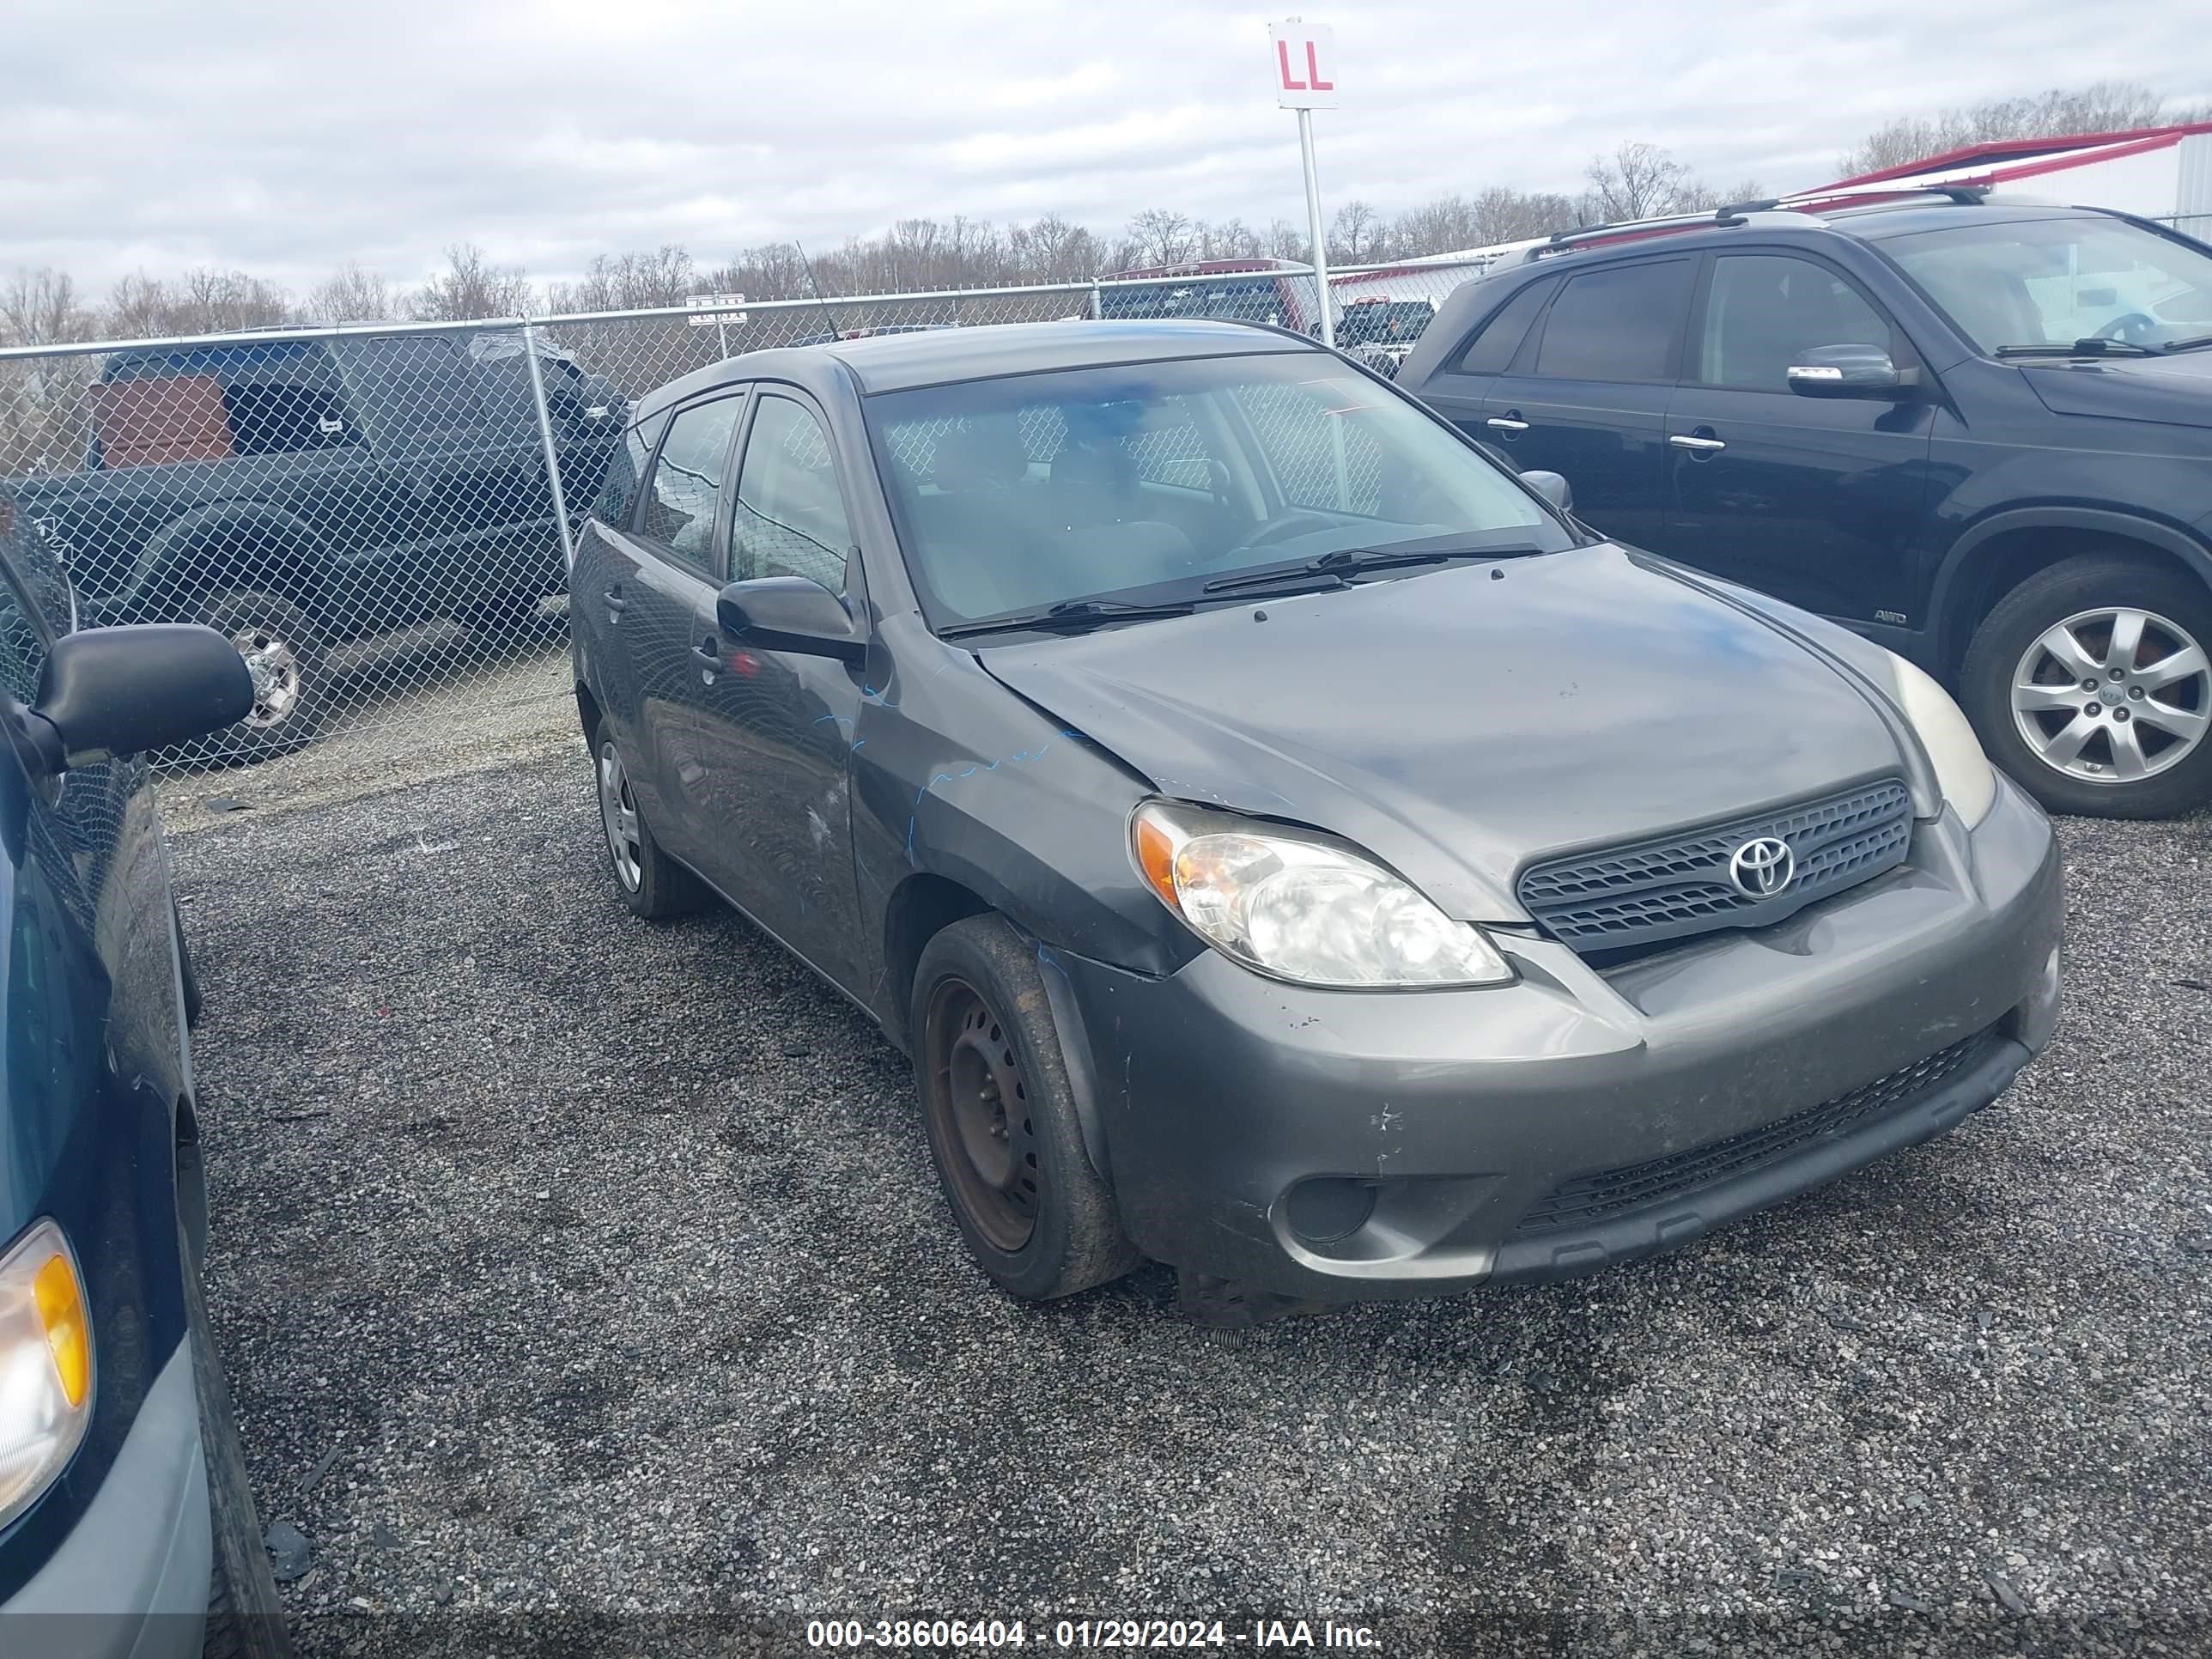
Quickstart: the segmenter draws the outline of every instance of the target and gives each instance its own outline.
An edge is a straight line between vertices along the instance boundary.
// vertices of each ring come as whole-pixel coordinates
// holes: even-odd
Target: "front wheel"
[[[1141,1259],[1122,1234],[1112,1196],[1090,1163],[1036,956],[1005,920],[988,914],[954,923],[930,939],[915,978],[911,1018],[918,1088],[931,1150],[943,1189],[972,1255],[1003,1291],[1023,1299],[1041,1300],[1066,1296],[1121,1278]]]
[[[2050,811],[2084,816],[2150,818],[2185,813],[2212,799],[2212,591],[2191,576],[2117,553],[2072,558],[2032,576],[1998,603],[1974,635],[1961,673],[1962,700],[1991,758]]]
[[[325,718],[330,702],[328,672],[317,632],[299,606],[279,594],[245,588],[213,593],[202,606],[196,619],[232,640],[253,678],[253,708],[240,722],[205,739],[201,752],[221,760],[247,763],[289,752],[313,740]]]

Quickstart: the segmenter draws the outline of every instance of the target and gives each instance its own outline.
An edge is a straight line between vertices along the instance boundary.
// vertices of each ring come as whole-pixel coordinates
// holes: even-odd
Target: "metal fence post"
[[[575,549],[565,501],[565,490],[560,468],[557,447],[550,414],[541,368],[536,349],[535,329],[526,317],[521,322],[525,360],[553,503],[556,521],[562,549],[565,567],[573,568]]]
[[[1095,276],[1091,283],[1091,319],[1103,319],[1103,292],[1099,280]]]

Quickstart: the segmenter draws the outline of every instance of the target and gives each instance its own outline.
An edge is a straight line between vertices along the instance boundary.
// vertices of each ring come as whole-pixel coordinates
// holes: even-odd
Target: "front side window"
[[[1158,603],[1206,602],[1208,580],[1359,550],[1565,549],[1573,538],[1514,481],[1413,404],[1328,355],[1297,351],[1070,370],[878,394],[866,400],[870,431],[908,562],[934,626],[1021,612],[1066,601],[1110,597]]]
[[[1846,281],[1816,262],[1784,255],[1723,255],[1716,263],[1705,307],[1696,378],[1708,386],[1788,392],[1786,369],[1814,348],[1846,344],[1872,344],[1896,355],[1889,325]]]
[[[2212,255],[2117,219],[2083,217],[1963,223],[1957,228],[1898,235],[1879,244],[1985,355],[2019,346],[2068,345],[2085,338],[2106,337],[2155,349],[2212,331]]]
[[[1672,379],[1675,332],[1686,311],[1694,269],[1692,259],[1677,259],[1633,264],[1587,271],[1570,277],[1546,319],[1534,370],[1541,377],[1650,384]]]
[[[763,393],[747,439],[732,522],[730,570],[734,579],[789,575],[806,577],[836,592],[841,590],[852,538],[836,477],[829,438],[814,412],[790,398]]]
[[[655,461],[644,509],[642,532],[684,561],[705,569],[710,567],[711,541],[731,444],[744,403],[742,393],[688,407],[676,415]]]

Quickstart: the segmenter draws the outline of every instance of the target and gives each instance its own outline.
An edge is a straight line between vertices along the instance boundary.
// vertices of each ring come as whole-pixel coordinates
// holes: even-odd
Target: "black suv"
[[[1844,622],[1954,684],[1990,756],[2054,811],[2124,817],[2164,817],[2212,799],[2212,251],[2157,223],[2103,210],[2014,202],[1960,192],[1811,205],[1751,204],[1686,219],[1567,233],[1449,296],[1396,378],[1516,466],[1565,474],[1582,515],[1603,531]]]
[[[234,640],[256,680],[254,709],[212,746],[227,758],[255,759],[295,748],[313,736],[330,707],[328,647],[447,615],[480,630],[510,631],[565,583],[565,567],[520,332],[510,330],[252,340],[126,349],[107,356],[86,398],[85,469],[13,481],[16,508],[67,566],[88,623],[198,621]],[[598,478],[626,421],[627,404],[611,386],[542,342],[534,342],[564,475]]]

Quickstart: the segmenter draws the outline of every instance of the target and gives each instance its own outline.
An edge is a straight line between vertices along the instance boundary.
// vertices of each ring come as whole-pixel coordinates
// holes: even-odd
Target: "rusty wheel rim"
[[[1042,1188],[1033,1120],[1011,1031],[979,991],[961,979],[941,983],[931,998],[925,1041],[928,1108],[950,1176],[955,1200],[978,1232],[996,1249],[1011,1255],[1025,1247],[1034,1231]]]

